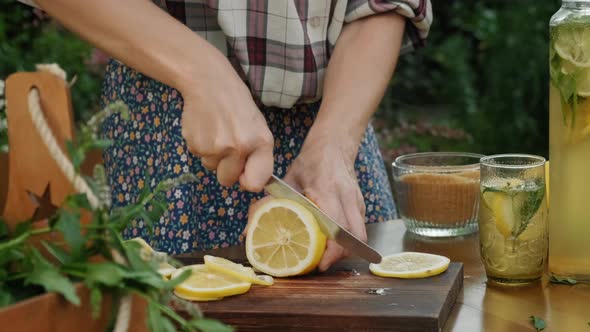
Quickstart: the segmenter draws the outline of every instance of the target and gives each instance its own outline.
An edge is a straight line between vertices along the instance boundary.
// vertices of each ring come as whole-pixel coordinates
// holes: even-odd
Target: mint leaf
[[[66,210],[61,210],[54,228],[63,234],[66,242],[72,251],[74,256],[78,256],[86,242],[81,232],[80,217],[79,213],[73,213]]]
[[[122,285],[124,270],[116,264],[111,262],[103,262],[101,263],[89,264],[86,271],[87,277],[86,281],[90,284],[94,284],[98,283],[106,286],[113,287],[118,287]]]
[[[148,305],[147,312],[147,325],[150,331],[151,332],[164,332],[164,328],[161,321],[162,321],[162,315],[157,305],[150,301]]]
[[[550,278],[550,282],[554,283],[558,283],[563,284],[573,285],[577,284],[577,280],[576,280],[572,278],[565,278],[557,277],[552,275]]]
[[[540,331],[546,328],[546,322],[541,318],[533,315],[529,317],[531,323],[537,331]]]
[[[32,251],[31,260],[33,265],[33,269],[29,275],[25,280],[25,284],[33,284],[41,286],[48,292],[55,292],[62,295],[71,303],[77,306],[80,306],[80,300],[76,293],[75,287],[71,281],[60,273],[58,269],[43,257],[37,250],[33,249]]]
[[[188,322],[188,326],[199,329],[200,331],[209,332],[233,332],[234,330],[232,327],[215,320],[202,318],[198,318],[200,319],[195,319]]]
[[[100,288],[99,288],[95,286],[94,287],[90,287],[90,301],[92,313],[92,318],[95,319],[99,318],[101,312],[102,306],[102,294]]]
[[[51,255],[55,258],[62,264],[67,264],[71,262],[71,258],[69,254],[61,248],[58,246],[50,242],[42,241],[42,244]]]
[[[166,288],[168,289],[172,289],[189,278],[192,272],[190,269],[184,270],[181,274],[174,278],[166,282]]]

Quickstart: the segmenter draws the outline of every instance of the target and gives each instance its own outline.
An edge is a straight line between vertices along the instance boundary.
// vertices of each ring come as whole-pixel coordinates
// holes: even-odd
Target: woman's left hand
[[[338,137],[325,135],[313,137],[310,132],[299,154],[289,168],[284,180],[298,190],[315,203],[327,214],[343,227],[365,242],[367,238],[365,223],[365,206],[354,168],[354,164],[356,157],[356,147],[351,148],[343,143],[342,137]],[[330,239],[318,267],[320,271],[325,271],[334,263],[349,254],[345,249]]]

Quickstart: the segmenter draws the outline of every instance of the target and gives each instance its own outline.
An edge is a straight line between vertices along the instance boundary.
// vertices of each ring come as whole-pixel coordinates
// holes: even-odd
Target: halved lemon
[[[413,278],[424,278],[440,274],[447,270],[450,262],[449,258],[443,256],[431,254],[414,252],[403,252],[383,257],[381,264],[370,263],[369,267],[370,271],[377,276],[386,277],[404,278],[408,279]]]
[[[175,294],[183,299],[192,300],[212,300],[234,295],[242,294],[250,290],[251,284],[228,275],[211,270],[202,263],[197,265],[185,266],[172,273],[171,278],[175,278],[184,271],[188,269],[192,271],[191,276],[175,288]]]
[[[210,270],[229,275],[237,279],[255,284],[268,286],[272,285],[274,282],[273,277],[264,275],[258,276],[252,268],[236,263],[224,258],[208,255],[204,255],[204,263]]]
[[[298,275],[309,273],[317,267],[325,249],[326,243],[326,237],[321,231],[314,216],[305,208],[296,202],[285,199],[269,199],[261,204],[250,216],[250,222],[246,239],[246,252],[248,260],[254,268],[264,273],[277,277],[282,277]]]

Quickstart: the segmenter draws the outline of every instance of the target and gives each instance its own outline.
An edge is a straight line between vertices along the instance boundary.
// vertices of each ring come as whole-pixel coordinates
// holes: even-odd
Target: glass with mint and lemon
[[[520,154],[506,154],[483,157],[480,162],[481,175],[480,186],[479,232],[481,256],[489,283],[505,285],[523,285],[539,280],[542,276],[546,261],[548,245],[545,171],[545,158],[537,156]]]

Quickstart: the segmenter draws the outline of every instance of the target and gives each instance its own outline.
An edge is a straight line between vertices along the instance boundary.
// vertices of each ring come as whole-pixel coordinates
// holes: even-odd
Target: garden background
[[[468,151],[486,154],[509,152],[533,153],[548,156],[548,24],[550,17],[559,8],[560,0],[531,0],[441,1],[433,0],[434,22],[426,47],[403,57],[374,121],[380,136],[382,149],[387,163],[400,154],[418,151]],[[76,83],[71,90],[77,121],[87,120],[97,109],[103,69],[106,59],[104,55],[65,30],[41,12],[20,4],[13,0],[0,0],[0,81],[15,71],[33,70],[36,63],[59,63],[71,77],[76,75]],[[0,150],[8,150],[3,97],[3,86],[0,82]]]

